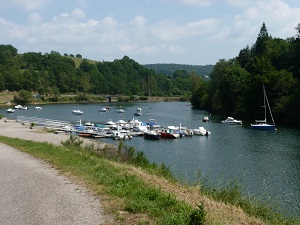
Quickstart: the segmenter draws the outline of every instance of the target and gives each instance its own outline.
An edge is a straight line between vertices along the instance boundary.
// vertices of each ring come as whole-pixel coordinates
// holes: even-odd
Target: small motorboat
[[[209,117],[203,117],[202,121],[205,122],[209,122]]]
[[[142,116],[142,113],[140,112],[136,112],[135,111],[134,116]]]
[[[207,136],[208,136],[212,133],[209,131],[207,131],[204,127],[200,127],[197,129],[193,129],[193,131],[194,135]]]
[[[121,108],[117,110],[117,113],[124,113],[125,112],[123,108],[122,110]]]
[[[149,119],[148,123],[146,124],[150,126],[150,129],[157,129],[161,127],[161,125],[157,124],[155,119]]]
[[[221,123],[231,125],[241,125],[242,123],[242,121],[241,120],[237,120],[232,117],[229,117],[225,120],[221,121]]]
[[[28,110],[28,107],[20,105],[16,105],[15,108],[15,109],[24,110]]]
[[[15,109],[9,108],[8,110],[7,108],[7,113],[15,113]]]
[[[156,140],[161,138],[161,134],[158,132],[154,130],[148,130],[144,132],[144,138],[147,139],[156,139]]]
[[[36,108],[35,106],[35,110],[42,110],[42,107],[37,106]]]
[[[177,128],[173,126],[168,126],[168,128],[167,129],[163,129],[160,133],[161,134],[161,138],[172,139],[176,139],[180,137],[180,136],[178,128]]]
[[[79,110],[72,110],[72,113],[75,115],[82,115],[83,113],[83,111]]]
[[[104,107],[100,109],[99,108],[99,112],[106,112],[110,109],[108,107]]]

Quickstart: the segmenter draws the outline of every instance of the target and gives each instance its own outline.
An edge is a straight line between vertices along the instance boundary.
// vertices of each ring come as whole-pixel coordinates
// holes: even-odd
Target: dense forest
[[[86,59],[82,59],[80,65],[75,65],[75,59],[66,54],[62,55],[54,50],[50,53],[43,54],[39,52],[30,52],[22,54],[18,54],[18,50],[11,45],[0,45],[0,90],[18,91],[25,90],[29,92],[36,92],[43,96],[59,95],[65,93],[81,93],[84,99],[85,94],[90,93],[98,95],[108,94],[115,95],[124,95],[129,96],[133,95],[144,96],[148,96],[150,92],[152,96],[191,96],[191,83],[190,74],[183,70],[177,70],[170,76],[156,73],[153,69],[149,69],[143,66],[126,56],[121,59],[117,59],[112,62],[92,62]]]
[[[185,71],[189,73],[190,74],[193,72],[200,76],[204,77],[202,78],[207,78],[211,72],[214,66],[215,65],[195,65],[177,64],[145,64],[144,66],[147,68],[152,69],[159,74],[164,74],[168,76],[172,77],[173,73],[178,70]]]
[[[247,46],[241,50],[235,58],[227,60],[222,59],[218,61],[210,75],[210,81],[206,82],[193,75],[192,100],[193,107],[204,109],[225,115],[238,117],[250,120],[264,118],[262,106],[263,104],[263,86],[264,84],[275,121],[284,124],[299,126],[300,124],[300,60],[300,23],[295,29],[296,36],[287,39],[275,38],[269,35],[266,25],[263,23],[255,43],[251,47]]]

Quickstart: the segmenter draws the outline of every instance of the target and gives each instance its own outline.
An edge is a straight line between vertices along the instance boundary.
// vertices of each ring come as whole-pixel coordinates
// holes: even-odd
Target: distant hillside
[[[197,74],[202,76],[206,76],[210,74],[210,73],[213,69],[214,65],[204,65],[206,66],[194,65],[176,64],[145,64],[144,67],[151,69],[153,69],[156,73],[161,74],[165,74],[169,76],[172,76],[175,71],[178,70],[184,70],[190,73],[193,71]]]

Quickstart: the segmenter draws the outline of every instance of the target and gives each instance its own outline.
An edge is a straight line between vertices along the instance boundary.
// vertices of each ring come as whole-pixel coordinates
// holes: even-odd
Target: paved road
[[[48,164],[36,159],[25,153],[21,152],[0,142],[0,225],[21,225],[19,224],[29,225],[93,225],[99,224],[105,220],[101,213],[101,209],[99,199],[94,196],[83,187],[77,184],[72,183],[68,178],[60,174]]]

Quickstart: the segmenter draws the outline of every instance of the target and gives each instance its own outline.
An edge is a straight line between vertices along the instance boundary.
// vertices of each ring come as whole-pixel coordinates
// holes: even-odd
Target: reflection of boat
[[[264,116],[265,116],[264,120],[258,120],[254,121],[256,122],[255,124],[251,124],[251,128],[257,130],[266,130],[275,131],[276,129],[274,121],[272,114],[267,97],[264,85],[263,87],[264,101],[264,106],[263,104],[264,110]],[[272,123],[267,123],[267,105],[272,121]]]
[[[14,113],[16,111],[14,109],[10,108],[8,110],[7,108],[7,113]]]
[[[161,135],[160,133],[154,130],[147,130],[149,131],[145,131],[144,134],[144,138],[147,139],[160,139]]]
[[[221,123],[231,125],[241,125],[242,123],[242,121],[241,120],[237,120],[232,117],[229,117],[225,120],[221,121]]]
[[[207,136],[208,136],[212,133],[209,131],[207,131],[204,127],[200,127],[197,129],[193,129],[193,131],[194,135]]]
[[[83,111],[79,110],[72,110],[72,113],[75,115],[82,115],[83,113]]]

